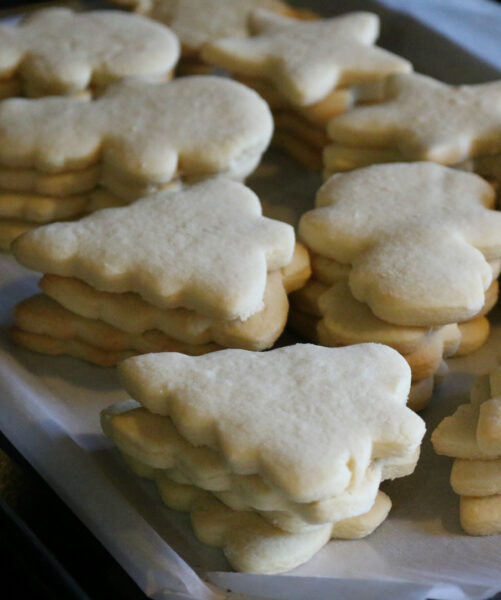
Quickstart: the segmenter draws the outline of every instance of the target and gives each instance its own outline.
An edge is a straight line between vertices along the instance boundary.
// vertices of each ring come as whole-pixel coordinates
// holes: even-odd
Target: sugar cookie
[[[168,79],[179,57],[179,43],[175,34],[166,27],[137,15],[130,15],[115,11],[94,11],[83,13],[76,13],[66,8],[50,8],[31,13],[16,26],[0,25],[0,76],[4,91],[2,96],[13,95],[41,96],[50,95],[69,95],[102,89],[111,82],[133,75],[149,76],[160,81]],[[5,87],[7,83],[12,83],[12,89],[7,91]]]
[[[412,67],[407,61],[373,45],[379,33],[379,19],[375,14],[364,12],[350,13],[333,18],[302,21],[262,10],[255,10],[249,18],[252,37],[228,37],[211,41],[203,46],[201,55],[205,61],[226,69],[262,94],[269,101],[275,116],[276,129],[275,142],[307,167],[320,171],[322,161],[322,150],[328,143],[325,128],[329,120],[352,107],[356,102],[379,101],[381,93],[379,89],[381,81],[391,73],[411,71]]]
[[[219,449],[234,472],[260,474],[266,482],[296,502],[306,502],[332,495],[345,489],[348,483],[365,471],[370,460],[398,454],[409,454],[423,434],[423,422],[405,407],[410,381],[409,367],[400,355],[387,347],[369,344],[336,349],[305,345],[281,348],[260,355],[239,350],[224,351],[195,359],[176,354],[147,355],[126,361],[119,367],[126,389],[148,409],[159,414],[169,414],[182,435],[193,443]],[[315,382],[316,377],[301,375],[310,367],[320,374],[323,390],[343,387],[343,392],[329,399],[328,406],[338,398],[350,399],[351,410],[346,413],[346,422],[341,426],[338,411],[327,411],[326,399]],[[317,401],[325,408],[305,413],[300,409],[304,393],[309,397],[309,404]],[[378,410],[358,412],[355,408],[360,402],[378,406]],[[370,397],[366,398],[365,385],[353,387],[358,380],[372,381]],[[383,406],[391,406],[393,417],[390,422],[383,419]],[[355,426],[352,434],[347,424],[361,419],[365,423]],[[280,431],[270,425],[276,421],[276,414],[280,414]],[[311,426],[315,428],[315,441],[306,435]],[[238,394],[232,390],[237,379],[240,385]],[[294,385],[290,386],[289,373],[294,373]],[[395,426],[399,429],[398,440],[393,437]],[[226,406],[231,396],[233,409]],[[337,414],[332,424],[329,414]],[[238,398],[238,407],[238,417],[234,408]],[[321,433],[329,429],[327,438]],[[200,385],[191,385],[200,378]],[[311,392],[310,384],[318,391]],[[229,418],[222,416],[225,410]],[[168,383],[165,377],[168,368]]]
[[[465,532],[471,535],[491,535],[501,533],[501,399],[496,396],[500,390],[501,368],[498,367],[488,375],[479,377],[472,387],[470,404],[461,404],[453,415],[445,418],[434,431],[431,438],[435,452],[455,458],[450,479],[453,490],[460,495],[460,517],[461,525]]]

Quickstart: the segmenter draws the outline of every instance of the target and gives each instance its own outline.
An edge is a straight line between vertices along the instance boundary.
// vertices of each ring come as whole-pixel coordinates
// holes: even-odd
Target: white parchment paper
[[[501,312],[494,313],[494,326],[489,344],[474,356],[451,361],[451,373],[437,389],[432,405],[423,414],[429,428],[419,465],[413,476],[383,485],[394,503],[389,519],[366,540],[330,543],[307,564],[283,576],[260,576],[231,573],[221,551],[205,547],[194,538],[186,516],[163,507],[152,486],[129,475],[111,449],[99,428],[99,411],[109,404],[126,398],[113,370],[94,367],[70,358],[54,358],[21,351],[9,342],[6,331],[16,302],[36,292],[37,275],[18,266],[7,253],[0,256],[0,428],[145,591],[151,598],[204,600],[248,598],[302,600],[423,600],[427,598],[453,600],[489,598],[501,589],[501,536],[474,539],[463,534],[458,523],[458,499],[448,484],[451,460],[433,455],[428,436],[442,417],[453,412],[456,405],[467,400],[473,373],[487,372],[501,361]],[[381,9],[385,24],[382,40],[386,46],[407,56],[424,71],[449,81],[484,81],[495,78],[496,72],[420,25]],[[278,153],[270,153],[250,183],[263,199],[267,213],[292,222],[311,205],[321,179]],[[309,2],[316,10],[342,12],[348,2],[319,2]],[[375,4],[350,0],[351,9],[373,8]],[[501,10],[495,6],[491,16],[501,25]],[[440,56],[440,62],[429,62],[432,55]]]

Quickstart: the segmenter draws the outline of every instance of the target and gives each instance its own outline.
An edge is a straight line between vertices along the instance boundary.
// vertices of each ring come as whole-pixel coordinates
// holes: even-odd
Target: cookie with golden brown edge
[[[463,341],[476,348],[485,341],[489,329],[488,324],[484,334],[483,320],[479,327],[475,327],[464,337],[456,323],[436,328],[396,326],[385,322],[374,316],[367,306],[355,300],[345,283],[341,282],[330,288],[312,278],[303,288],[292,294],[291,299],[292,308],[289,314],[288,327],[306,339],[330,347],[369,342],[388,344],[402,354],[412,369],[412,384],[408,402],[409,407],[417,411],[424,409],[430,401],[433,390],[433,376],[442,367],[444,358],[458,353]],[[327,311],[323,315],[321,308]]]
[[[227,559],[235,570],[243,572],[272,574],[290,570],[307,561],[331,539],[359,539],[371,534],[386,518],[391,507],[391,501],[385,493],[379,492],[370,510],[364,514],[321,526],[306,533],[290,533],[270,524],[254,511],[234,510],[224,505],[212,494],[189,484],[176,482],[157,472],[151,472],[136,461],[131,466],[140,476],[154,479],[163,502],[171,509],[189,511],[195,535],[205,544],[222,548]]]
[[[104,94],[90,103],[67,98],[10,99],[0,104],[0,165],[5,168],[34,170],[48,174],[60,174],[100,165],[100,179],[106,173],[139,188],[167,183],[177,177],[197,177],[223,173],[236,177],[244,177],[252,171],[269,142],[273,126],[271,115],[267,106],[254,92],[238,83],[219,77],[191,77],[164,83],[156,83],[139,78],[131,78],[109,86]]]
[[[246,320],[216,320],[183,308],[167,310],[158,308],[146,302],[135,293],[117,294],[98,291],[77,279],[45,275],[39,285],[47,293],[29,298],[16,306],[14,325],[10,333],[15,342],[33,351],[55,355],[70,355],[103,367],[114,366],[125,357],[148,352],[172,351],[198,355],[227,347],[261,350],[271,347],[285,328],[289,306],[286,293],[303,284],[309,274],[303,252],[298,248],[291,263],[281,270],[269,273],[263,298],[264,308]]]
[[[205,43],[222,38],[229,37],[245,38],[250,35],[249,18],[251,12],[259,8],[283,14],[294,14],[307,16],[309,12],[294,9],[281,0],[240,0],[236,3],[232,0],[116,0],[117,4],[132,8],[137,12],[156,20],[169,25],[178,36],[181,42],[185,56],[197,54]]]
[[[392,324],[414,326],[432,326],[464,321],[477,316],[485,304],[485,294],[493,279],[493,271],[488,262],[498,260],[501,255],[501,215],[488,208],[494,200],[494,190],[478,176],[430,163],[408,163],[373,166],[333,177],[318,191],[315,209],[303,215],[299,228],[299,237],[314,253],[350,266],[348,282],[351,291],[357,300],[366,304],[377,317]]]
[[[229,320],[214,319],[184,308],[161,309],[143,300],[140,295],[132,292],[121,294],[100,291],[77,279],[45,274],[39,284],[44,292],[58,303],[74,313],[92,321],[99,320],[109,324],[121,331],[131,334],[142,334],[150,330],[159,330],[166,335],[186,344],[207,344],[214,341],[224,347],[235,347],[253,350],[262,350],[271,346],[283,330],[287,318],[288,310],[287,294],[295,289],[301,288],[310,275],[307,252],[297,243],[292,261],[279,271],[268,273],[266,286],[263,298],[263,309],[245,320],[237,319]]]
[[[273,123],[268,107],[253,91],[227,79],[212,77],[196,77],[163,84],[145,79],[128,79],[110,86],[98,100],[84,103],[73,98],[10,99],[0,104],[0,200],[0,242],[5,249],[24,230],[32,229],[39,223],[70,219],[101,208],[103,203],[94,201],[96,195],[108,194],[113,200],[109,205],[126,203],[186,181],[195,182],[216,174],[224,174],[233,179],[244,179],[256,166],[271,137]]]
[[[1,97],[9,95],[43,96],[50,95],[71,95],[101,91],[112,82],[133,75],[147,76],[162,81],[169,79],[179,57],[180,50],[177,36],[166,27],[137,15],[130,15],[115,11],[96,11],[77,13],[65,8],[50,8],[32,13],[15,26],[0,25],[0,75],[4,92]],[[10,95],[6,87],[9,83],[12,89]]]
[[[257,511],[267,520],[283,529],[293,532],[304,532],[322,524],[359,515],[369,510],[374,502],[381,481],[407,475],[414,471],[420,449],[414,450],[411,455],[376,461],[371,464],[359,483],[351,485],[342,493],[317,502],[303,503],[292,502],[279,492],[268,485],[257,475],[243,475],[232,473],[220,454],[207,448],[194,446],[182,438],[168,417],[153,414],[142,408],[129,408],[118,404],[102,412],[101,419],[103,430],[128,460],[137,461],[146,466],[157,469],[166,477],[180,483],[193,485],[211,491],[225,504],[231,508]]]
[[[169,25],[179,37],[182,47],[182,56],[178,66],[177,72],[182,75],[205,74],[212,72],[214,67],[204,62],[200,56],[201,49],[205,43],[224,37],[246,37],[250,35],[249,16],[253,10],[259,8],[289,16],[298,19],[315,19],[317,15],[310,10],[292,7],[281,0],[240,0],[236,2],[232,0],[114,0],[117,4],[131,9],[150,18]]]
[[[374,163],[429,160],[446,165],[457,165],[463,167],[465,161],[471,161],[467,168],[474,170],[483,175],[499,180],[501,164],[501,81],[495,81],[483,84],[452,86],[424,75],[412,73],[391,75],[383,85],[383,101],[377,105],[357,108],[350,113],[335,118],[329,123],[328,132],[333,144],[327,147],[324,156],[324,165],[327,173],[359,167]]]
[[[227,350],[195,359],[172,353],[151,354],[124,361],[119,368],[126,389],[144,405],[139,408],[132,401],[102,411],[103,430],[119,448],[130,467],[142,477],[155,478],[164,502],[171,508],[190,510],[196,535],[205,543],[223,547],[235,569],[255,572],[277,572],[297,565],[306,560],[332,537],[349,539],[369,534],[387,515],[390,503],[381,506],[382,494],[377,492],[378,480],[402,476],[413,471],[424,431],[424,422],[405,406],[410,381],[409,368],[399,354],[385,346],[371,344],[335,349],[300,344],[263,353]],[[313,548],[308,540],[321,538],[321,543]],[[236,542],[239,550],[231,550]]]
[[[405,406],[410,384],[410,370],[404,359],[391,348],[370,344],[334,349],[308,345],[296,345],[258,354],[240,350],[228,350],[196,358],[171,353],[153,354],[127,360],[118,367],[127,391],[147,409],[158,414],[169,415],[181,435],[193,444],[207,446],[221,453],[232,471],[241,474],[259,474],[264,481],[295,502],[311,502],[342,492],[350,484],[362,478],[372,460],[410,454],[419,444],[424,432],[424,423]],[[385,417],[388,410],[393,414],[391,420]]]
[[[15,241],[12,248],[17,259],[27,267],[47,273],[80,279],[98,290],[116,293],[135,292],[148,302],[161,308],[189,308],[205,315],[228,320],[238,318],[245,320],[262,309],[267,272],[283,268],[291,262],[294,250],[294,232],[289,225],[262,217],[258,198],[252,191],[241,184],[220,177],[176,191],[163,191],[122,208],[99,211],[77,222],[52,224],[36,230]]]
[[[355,300],[346,281],[340,281],[330,287],[314,279],[310,279],[305,286],[292,294],[291,301],[294,309],[319,318],[311,332],[303,331],[309,339],[321,339],[324,344],[334,346],[368,342],[372,341],[389,345],[408,358],[415,376],[412,356],[417,357],[425,349],[438,348],[437,343],[440,338],[444,344],[443,357],[459,356],[471,353],[484,344],[489,332],[489,323],[485,316],[496,303],[498,295],[498,282],[494,281],[486,292],[486,304],[474,319],[456,324],[450,324],[439,327],[399,326],[383,321],[374,315],[366,305]]]
[[[45,196],[27,193],[0,192],[0,249],[9,250],[12,242],[23,233],[31,230],[40,225],[59,220],[71,220],[92,212],[106,208],[122,206],[126,203],[119,198],[98,187],[90,193],[66,197],[66,198]]]
[[[442,420],[432,435],[433,448],[439,454],[455,458],[451,474],[451,484],[455,492],[460,495],[460,521],[465,532],[471,535],[491,535],[501,533],[501,400],[499,396],[501,370],[499,367],[488,375],[477,378],[472,388],[470,403],[460,405],[454,414]]]
[[[206,343],[190,344],[174,338],[158,330],[153,329],[137,334],[130,334],[101,321],[84,318],[65,308],[44,294],[38,294],[23,301],[15,307],[15,325],[10,331],[11,338],[19,345],[32,351],[56,356],[63,355],[72,356],[102,367],[114,366],[126,357],[151,352],[180,352],[192,355],[198,355],[222,349],[219,345],[210,342]]]
[[[277,132],[274,140],[301,162],[312,168],[321,169],[322,148],[328,143],[325,129],[328,121],[358,102],[377,101],[380,95],[379,84],[390,73],[411,71],[412,67],[406,60],[373,45],[379,33],[379,18],[374,14],[362,12],[346,14],[335,18],[300,21],[257,9],[249,18],[253,37],[218,39],[208,43],[202,48],[202,56],[206,61],[227,69],[268,99],[274,113]]]
[[[128,206],[100,211],[79,221],[52,224],[33,231],[13,242],[13,250],[20,263],[46,273],[39,284],[47,295],[28,299],[17,307],[13,336],[16,341],[32,350],[54,354],[69,354],[103,366],[115,365],[124,352],[134,354],[164,350],[199,354],[223,347],[263,350],[272,346],[284,329],[289,309],[288,293],[303,286],[310,274],[308,252],[300,245],[295,245],[293,228],[287,224],[263,217],[258,197],[242,184],[221,177],[192,186],[162,191]]]
[[[397,150],[405,160],[428,160],[450,165],[475,157],[501,152],[501,82],[497,81],[478,85],[451,86],[424,75],[413,73],[392,75],[385,83],[384,102],[378,105],[359,108],[354,112],[338,117],[329,124],[328,131],[332,140],[359,148],[388,148]]]
[[[431,396],[433,376],[442,370],[443,359],[450,356],[467,354],[479,348],[487,340],[489,325],[485,315],[497,302],[501,222],[493,209],[494,189],[477,176],[430,163],[378,165],[334,176],[319,190],[315,209],[302,216],[298,232],[311,253],[313,277],[305,287],[293,294],[289,325],[308,339],[330,346],[369,342],[386,343],[403,354],[411,367],[414,385],[419,383],[420,394],[415,406],[420,410]]]
[[[205,45],[201,53],[205,59],[238,74],[262,78],[273,83],[292,105],[307,106],[323,99],[335,88],[374,81],[379,81],[391,73],[410,70],[411,66],[406,60],[373,45],[379,33],[379,21],[376,15],[369,13],[349,13],[339,17],[302,22],[261,10],[252,13],[250,22],[254,36],[246,39],[220,39]],[[302,52],[297,52],[299,43]]]

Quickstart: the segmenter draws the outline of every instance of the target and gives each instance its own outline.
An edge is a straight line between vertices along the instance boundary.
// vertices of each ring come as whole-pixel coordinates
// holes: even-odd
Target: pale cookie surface
[[[466,532],[471,535],[493,535],[501,533],[501,495],[491,495],[493,496],[479,497],[460,496],[460,515],[461,525]]]
[[[490,460],[477,460],[455,459],[452,468],[450,481],[453,489],[457,494],[465,496],[488,496],[501,494],[501,458]]]
[[[147,355],[121,364],[120,373],[127,391],[148,409],[159,414],[169,415],[182,435],[193,444],[206,445],[221,452],[234,472],[242,474],[260,474],[266,482],[297,502],[318,500],[342,491],[353,481],[358,481],[373,460],[410,453],[418,446],[425,430],[422,420],[405,407],[410,385],[410,370],[403,357],[388,347],[372,344],[333,349],[300,344],[260,354],[238,350],[224,351],[194,361],[178,354]]]
[[[350,274],[351,266],[312,252],[310,256],[312,275],[320,282],[328,286],[331,286],[339,282],[348,280]],[[488,262],[491,266],[493,279],[498,279],[500,272],[501,260],[493,260]],[[488,310],[492,309],[497,299],[489,306]],[[494,208],[494,206],[488,206],[488,208]]]
[[[214,341],[224,347],[234,347],[252,350],[263,350],[273,345],[285,326],[289,308],[287,292],[303,285],[309,275],[309,266],[307,253],[300,245],[296,244],[293,260],[281,270],[268,273],[263,299],[263,309],[244,321],[239,319],[229,320],[213,319],[190,310],[181,308],[173,309],[161,309],[143,300],[138,294],[132,293],[119,294],[99,291],[77,279],[46,274],[39,283],[42,290],[48,295],[70,311],[89,319],[98,319],[115,327],[124,332],[139,334],[156,328],[165,334],[188,344],[204,344]]]
[[[51,341],[61,349],[61,353],[72,355],[71,351],[76,345],[88,347],[89,361],[102,366],[114,365],[113,358],[117,352],[128,352],[132,354],[167,351],[180,352],[192,355],[198,355],[221,349],[218,345],[213,343],[199,344],[189,344],[171,337],[157,330],[151,330],[138,334],[129,334],[101,321],[88,319],[75,314],[64,308],[44,294],[38,294],[27,299],[16,306],[15,321],[16,329],[13,336],[17,341],[30,340],[30,349],[41,352],[45,351],[42,344],[39,348],[35,346],[37,339],[43,344],[47,344]],[[111,356],[102,363],[101,359],[107,352]],[[66,346],[69,352],[63,352],[65,346],[63,342],[69,342]],[[92,353],[93,349],[97,350],[93,361]]]
[[[20,79],[23,91],[28,95],[35,96],[76,93],[92,87],[101,87],[129,75],[143,75],[165,80],[179,58],[179,43],[176,36],[166,27],[137,15],[131,15],[114,11],[100,11],[78,14],[64,8],[53,8],[37,12],[24,19],[18,27],[0,26],[0,78],[15,77]]]
[[[354,491],[354,493],[347,493],[337,497],[314,504],[325,507],[322,520],[314,523],[307,522],[294,511],[289,511],[286,507],[288,502],[279,500],[277,507],[275,501],[277,497],[273,491],[270,495],[271,503],[264,493],[258,497],[256,503],[254,497],[242,495],[237,488],[222,492],[213,492],[214,496],[230,509],[237,511],[251,511],[256,512],[266,521],[284,531],[291,533],[304,533],[316,530],[328,524],[349,518],[361,516],[372,508],[378,493],[379,477],[376,476],[369,484],[371,491],[369,495],[366,490]],[[167,470],[157,473],[157,481],[165,480],[186,485],[193,484],[183,476],[179,477],[177,471]],[[309,508],[309,504],[291,504],[298,508],[304,507]],[[242,478],[246,476],[235,476]],[[338,506],[337,510],[334,505]]]
[[[468,320],[480,312],[485,302],[485,293],[494,278],[488,262],[501,256],[501,214],[485,207],[493,201],[494,189],[478,176],[430,163],[424,163],[377,165],[333,177],[324,184],[317,194],[316,209],[303,215],[299,227],[300,238],[314,252],[352,266],[349,276],[349,286],[356,299],[367,304],[377,317],[396,325],[429,326]]]
[[[141,78],[129,78],[109,86],[104,94],[94,101],[86,102],[70,98],[10,99],[0,104],[0,164],[13,168],[23,168],[55,173],[81,169],[100,162],[103,173],[108,168],[123,180],[140,185],[168,183],[176,176],[207,176],[215,173],[226,172],[243,177],[253,170],[270,140],[273,127],[271,114],[267,105],[254,91],[228,79],[207,76],[182,78],[168,83],[157,83]]]
[[[237,571],[257,573],[277,573],[290,570],[310,559],[331,538],[353,539],[367,536],[382,523],[388,514],[391,507],[391,501],[383,492],[379,492],[377,499],[370,511],[364,515],[329,524],[304,534],[291,534],[272,526],[255,513],[247,511],[234,511],[226,507],[210,494],[188,485],[180,485],[163,478],[157,480],[157,485],[163,501],[172,509],[190,511],[195,534],[202,542],[212,546],[221,547],[232,567]]]
[[[184,440],[176,431],[169,418],[151,414],[143,409],[134,409],[121,413],[112,413],[119,407],[112,407],[102,412],[101,419],[104,432],[130,460],[141,461],[145,466],[162,465],[161,476],[180,483],[194,485],[212,491],[223,503],[237,510],[257,510],[266,519],[283,529],[294,532],[305,531],[322,524],[362,514],[372,507],[382,479],[405,476],[413,471],[417,458],[413,456],[406,456],[401,459],[386,462],[378,461],[371,464],[360,483],[349,487],[342,493],[317,502],[295,503],[270,487],[258,475],[240,475],[229,472],[221,456],[205,447],[195,447]]]
[[[44,277],[40,287],[58,302],[53,302],[50,321],[57,320],[60,313],[65,312],[72,316],[72,321],[80,323],[83,331],[86,327],[95,329],[99,326],[103,329],[110,326],[126,340],[132,340],[155,334],[156,338],[170,341],[162,348],[157,346],[144,351],[167,351],[171,345],[171,351],[184,352],[191,354],[203,354],[204,348],[211,349],[231,347],[257,351],[270,348],[283,331],[286,323],[289,305],[280,274],[274,271],[268,277],[263,299],[264,308],[244,321],[237,319],[228,321],[211,319],[185,309],[158,309],[145,302],[136,294],[112,294],[96,291],[82,282],[73,279],[50,276]],[[62,337],[50,331],[50,323],[46,323],[45,333],[54,337]],[[136,319],[137,323],[134,328],[126,320],[127,315],[132,319]],[[39,323],[44,323],[46,319],[38,319]],[[126,347],[140,349],[137,345]],[[137,307],[137,314],[132,310]]]
[[[312,104],[326,97],[333,88],[382,78],[391,73],[410,71],[412,67],[407,61],[373,45],[379,31],[379,21],[376,15],[369,13],[354,13],[331,19],[302,22],[260,10],[253,13],[251,23],[255,37],[244,39],[222,39],[206,45],[202,51],[202,57],[207,61],[247,76],[260,76],[271,80],[291,103],[301,106]]]
[[[28,350],[54,356],[69,356],[83,360],[102,367],[111,367],[131,356],[137,355],[137,351],[131,350],[123,350],[117,351],[103,350],[80,340],[76,338],[66,339],[58,339],[46,335],[29,332],[16,327],[12,327],[9,332],[11,339],[17,344]]]
[[[489,322],[484,316],[493,306],[497,300],[498,281],[494,281],[486,292],[486,303],[478,316],[468,321],[434,328],[393,325],[376,317],[366,304],[356,301],[346,282],[335,283],[331,288],[311,278],[305,285],[290,297],[294,309],[322,318],[317,327],[317,332],[322,344],[332,346],[356,343],[375,342],[389,345],[404,355],[409,362],[415,374],[414,363],[419,353],[426,353],[434,347],[440,357],[462,356],[475,351],[484,344],[489,334]]]
[[[333,173],[347,171],[377,163],[396,162],[401,162],[405,160],[400,152],[392,148],[367,148],[351,146],[336,143],[327,145],[324,149],[323,153],[324,173],[324,179],[328,179]]]
[[[114,443],[123,454],[143,464],[156,469],[175,469],[198,487],[211,491],[223,491],[232,487],[232,475],[228,466],[224,463],[220,454],[204,446],[199,447],[191,444],[181,436],[169,418],[151,413],[143,408],[138,408],[136,403],[129,402],[110,406],[101,412],[101,425],[104,432]]]
[[[241,475],[232,473],[220,454],[204,446],[196,446],[190,443],[180,435],[169,417],[154,414],[140,407],[134,401],[126,401],[111,406],[101,412],[101,424],[104,432],[116,445],[122,454],[132,460],[136,460],[147,466],[169,472],[175,471],[180,478],[209,491],[222,492],[233,489],[238,491],[242,499],[255,507],[269,510],[280,507],[292,507],[292,502],[279,492],[271,488],[257,475]],[[371,463],[359,485],[350,485],[344,492],[321,501],[306,503],[295,503],[294,510],[299,513],[307,520],[320,522],[328,512],[334,521],[331,510],[338,510],[355,493],[364,493],[375,485],[375,480],[383,480],[406,476],[414,471],[419,455],[419,447],[408,455],[397,456]],[[345,504],[351,512],[354,508]]]
[[[259,8],[280,12],[286,11],[288,7],[279,0],[152,0],[149,6],[139,10],[152,18],[167,23],[179,37],[183,47],[191,51],[198,50],[204,43],[224,37],[247,37],[249,33],[249,16],[252,11]]]
[[[64,198],[47,196],[42,196],[28,193],[0,192],[0,219],[12,219],[23,220],[34,223],[46,223],[58,220],[69,219],[85,212],[89,204],[89,199],[88,195],[76,195]]]
[[[459,357],[475,352],[477,350],[486,343],[489,335],[490,327],[489,320],[484,316],[483,315],[455,325],[459,330],[460,336],[460,342],[455,352],[448,354],[449,357],[453,355]]]
[[[459,406],[454,414],[443,419],[436,429],[434,430],[431,438],[435,452],[439,454],[457,458],[478,460],[477,459],[483,460],[496,457],[491,457],[481,450],[477,442],[476,433],[476,429],[478,420],[479,408],[469,404],[464,404]]]
[[[279,269],[291,261],[294,248],[294,233],[291,226],[261,216],[261,209],[257,195],[241,184],[218,178],[178,191],[164,191],[143,199],[127,207],[99,211],[75,223],[55,223],[36,230],[13,244],[14,255],[24,265],[43,272],[79,278],[97,289],[112,292],[135,292],[151,303],[164,308],[183,307],[199,311],[206,315],[224,319],[247,318],[262,309],[268,271]]]
[[[429,160],[445,164],[454,164],[475,156],[501,152],[501,81],[477,85],[451,86],[420,74],[397,74],[386,80],[385,101],[375,106],[360,107],[331,121],[328,128],[329,136],[336,141],[355,146],[397,149],[405,159],[418,160]]]
[[[14,219],[20,221],[25,221],[33,225],[52,222],[58,220],[67,220],[83,214],[89,213],[106,208],[121,206],[125,204],[122,200],[98,187],[89,193],[72,195],[64,197],[40,195],[27,192],[0,192],[0,219]]]
[[[437,349],[440,361],[443,356],[450,356],[456,353],[462,340],[458,325],[452,324],[437,328],[416,327],[392,325],[376,317],[366,305],[355,300],[346,282],[341,282],[329,287],[313,279],[291,296],[292,307],[309,315],[321,317],[317,327],[317,333],[322,345],[335,346],[371,342],[381,343],[392,347],[405,356],[414,372],[412,355],[416,356],[424,350],[426,355],[433,347]]]
[[[331,286],[338,282],[347,280],[349,276],[351,268],[349,264],[344,264],[317,254],[311,254],[311,261],[312,273],[316,279],[326,285]]]
[[[481,404],[471,403],[460,405],[453,415],[444,418],[432,434],[432,442],[436,453],[456,458],[474,460],[495,460],[501,455],[500,446],[501,433],[499,425],[500,420],[499,415],[501,402],[499,398],[485,400]]]
[[[460,517],[461,525],[465,532],[471,535],[492,535],[501,533],[501,399],[499,395],[501,391],[501,366],[490,373],[477,378],[471,390],[471,400],[469,404],[460,405],[453,415],[445,418],[434,431],[431,439],[436,453],[455,457],[450,479],[453,490],[460,495]]]
[[[29,192],[44,195],[49,195],[59,197],[64,197],[91,191],[99,183],[100,170],[98,166],[92,166],[87,169],[83,169],[78,171],[54,174],[47,174],[41,173],[33,169],[0,169],[0,189],[15,192]]]
[[[339,343],[361,343],[371,341],[375,341],[391,346],[403,354],[408,354],[415,351],[426,342],[426,337],[430,332],[429,328],[417,327],[405,327],[391,324],[377,318],[366,305],[357,301],[353,296],[346,282],[340,282],[332,287],[319,297],[318,303],[324,324],[333,337],[333,342],[336,338]]]
[[[237,80],[258,92],[266,101],[274,112],[283,110],[287,111],[291,114],[300,115],[306,123],[325,130],[326,124],[335,116],[347,110],[356,102],[359,97],[358,89],[354,86],[333,89],[321,100],[315,103],[305,106],[292,108],[286,97],[276,88],[272,82],[259,77],[248,77],[240,75]]]
[[[241,500],[254,508],[264,510],[288,510],[296,513],[306,520],[314,523],[337,520],[343,512],[344,516],[356,514],[360,503],[372,503],[380,481],[405,476],[413,472],[419,456],[419,448],[411,454],[371,463],[359,485],[350,486],[342,493],[317,502],[303,503],[294,503],[268,485],[257,475],[239,475],[231,472],[220,454],[204,446],[197,447],[191,444],[181,436],[168,417],[154,414],[136,406],[133,402],[128,401],[107,407],[101,414],[102,429],[125,457],[154,469],[163,470],[170,478],[175,471],[178,482],[189,483],[210,491],[221,492],[232,490]]]
[[[258,511],[267,520],[283,529],[293,532],[307,531],[319,525],[363,514],[371,508],[376,498],[381,480],[381,465],[376,463],[369,468],[365,477],[358,486],[351,488],[340,494],[321,501],[309,503],[296,503],[292,502],[265,484],[259,476],[234,475],[231,489],[217,495],[219,499],[232,508],[231,500],[235,500],[245,510],[252,509]]]
[[[393,338],[392,344],[387,344],[403,354],[411,369],[413,383],[431,377],[439,370],[444,358],[451,355],[458,348],[461,337],[457,325],[453,324],[439,328],[423,338],[422,343],[411,352],[404,354],[401,349],[398,338],[394,330],[394,326],[384,327],[384,322],[380,321],[381,327],[372,331],[372,335],[365,334],[353,328],[344,326],[343,322],[330,319],[322,319],[317,326],[318,341],[323,345],[332,346],[347,345],[353,343],[364,343],[368,342],[383,343],[387,340]]]
[[[501,456],[501,398],[491,398],[480,405],[476,436],[479,446],[483,451],[491,455]]]

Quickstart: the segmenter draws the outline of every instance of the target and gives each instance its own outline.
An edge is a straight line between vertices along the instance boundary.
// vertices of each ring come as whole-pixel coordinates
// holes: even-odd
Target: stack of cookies
[[[164,26],[137,15],[131,15],[114,11],[98,11],[79,14],[64,8],[52,8],[35,12],[21,21],[17,27],[0,25],[0,98],[15,96],[37,97],[51,95],[93,96],[100,92],[112,82],[133,75],[143,75],[159,81],[170,79],[179,57],[180,49],[176,35]]]
[[[165,83],[158,83],[140,78],[130,78],[110,85],[98,99],[89,102],[63,97],[47,97],[34,100],[8,99],[0,103],[0,245],[5,248],[21,233],[42,223],[71,219],[104,207],[124,204],[169,185],[174,181],[200,179],[219,173],[237,179],[245,178],[256,167],[271,138],[273,127],[272,117],[266,103],[253,91],[233,80],[209,77],[189,77]]]
[[[128,359],[118,368],[126,389],[142,407],[116,406],[104,411],[102,418],[104,432],[112,439],[135,472],[155,480],[165,503],[172,508],[189,511],[196,536],[207,544],[222,547],[231,565],[239,571],[273,573],[289,570],[306,561],[331,538],[360,538],[372,532],[385,518],[392,503],[379,489],[381,480],[407,475],[414,470],[425,428],[422,420],[405,406],[410,383],[410,369],[400,354],[383,345],[367,344],[337,349],[299,344],[262,353],[228,349],[198,358],[167,352]]]
[[[241,81],[257,90],[268,102],[274,113],[276,128],[276,141],[307,166],[320,170],[322,166],[322,150],[327,143],[326,124],[335,116],[345,111],[356,102],[373,102],[379,99],[381,83],[389,74],[410,71],[412,67],[409,62],[374,45],[379,32],[379,18],[372,13],[351,13],[332,19],[300,21],[258,9],[249,18],[253,37],[220,39],[206,44],[201,51],[203,59],[238,75]]]
[[[290,225],[262,217],[258,197],[242,184],[222,178],[215,178],[178,190],[163,190],[125,207],[102,210],[75,222],[51,224],[26,233],[13,243],[13,253],[22,264],[45,274],[40,285],[45,294],[29,298],[18,306],[12,335],[15,341],[29,349],[50,354],[68,354],[104,366],[110,366],[133,354],[168,350],[197,355],[227,347],[261,350],[272,346],[284,328],[289,309],[287,293],[302,286],[310,275],[308,255],[300,246],[295,247],[294,231]]]
[[[399,74],[387,79],[383,87],[383,101],[376,106],[360,107],[349,113],[332,120],[328,127],[328,134],[332,141],[324,152],[325,178],[336,172],[345,171],[377,163],[427,160],[472,171],[499,185],[501,178],[501,81],[477,85],[451,86],[423,75],[415,74]]]
[[[453,490],[460,495],[460,517],[461,525],[465,532],[471,535],[489,535],[501,533],[501,367],[488,375],[479,377],[472,388],[470,403],[461,405],[452,416],[445,418],[434,431],[432,437],[433,447],[438,454],[455,458],[450,479]]]
[[[168,25],[172,28],[179,37],[182,47],[182,58],[179,64],[179,72],[183,74],[196,74],[210,72],[213,68],[203,61],[200,54],[204,44],[221,38],[233,37],[238,38],[245,38],[250,35],[249,24],[249,17],[251,12],[256,9],[263,9],[298,19],[308,19],[316,16],[309,11],[291,7],[281,0],[123,0],[114,0],[117,4],[132,8],[137,12]]]
[[[485,315],[496,302],[501,254],[501,214],[492,210],[495,194],[491,186],[478,176],[431,163],[377,165],[331,177],[318,192],[315,209],[303,215],[299,227],[299,236],[311,253],[313,278],[306,287],[293,295],[290,325],[307,338],[325,345],[334,346],[372,341],[387,344],[399,351],[410,363],[413,377],[412,408],[423,409],[431,395],[434,375],[441,370],[442,359],[453,354],[466,354],[478,348],[487,338],[489,325]]]

